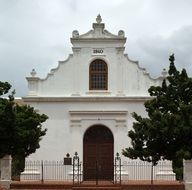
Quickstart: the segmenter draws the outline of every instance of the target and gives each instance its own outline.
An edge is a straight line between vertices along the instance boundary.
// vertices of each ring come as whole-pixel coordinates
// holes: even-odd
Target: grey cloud
[[[192,69],[191,65],[192,61],[192,40],[191,36],[192,32],[192,25],[188,26],[185,26],[175,31],[168,37],[164,37],[159,35],[155,36],[143,36],[133,43],[132,46],[136,48],[132,49],[134,50],[130,49],[131,54],[135,57],[139,57],[140,60],[142,60],[142,65],[147,68],[148,71],[154,76],[158,76],[162,70],[164,68],[168,68],[169,64],[168,60],[170,55],[173,53],[175,54],[176,62],[176,66],[180,69],[185,68],[188,72],[190,74],[192,73]]]
[[[146,67],[153,77],[159,76],[163,68],[169,66],[168,58],[170,54],[174,52],[176,57],[176,63],[180,68],[185,67],[191,75],[192,71],[191,65],[192,57],[191,39],[190,36],[192,32],[191,26],[192,11],[191,13],[192,0],[187,0],[183,1],[177,0],[147,0],[143,2],[140,0],[110,0],[112,1],[104,0],[36,0],[31,1],[21,0],[0,0],[0,81],[10,81],[16,90],[18,96],[22,96],[26,94],[27,86],[25,78],[34,67],[37,70],[38,76],[44,78],[51,68],[56,67],[58,60],[65,60],[71,52],[71,46],[70,42],[71,32],[76,29],[79,30],[80,34],[84,33],[91,29],[92,25],[98,13],[100,13],[106,26],[106,29],[113,33],[117,34],[119,29],[123,29],[127,37],[127,41],[125,53],[128,53],[129,57],[134,60],[139,60],[141,67]]]

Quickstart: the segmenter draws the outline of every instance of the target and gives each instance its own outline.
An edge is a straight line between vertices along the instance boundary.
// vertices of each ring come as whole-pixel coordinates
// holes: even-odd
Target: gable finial
[[[164,68],[161,74],[162,74],[162,75],[165,79],[168,73],[166,69]]]
[[[96,20],[96,21],[99,25],[102,21],[102,19],[100,15],[101,14],[98,14]]]
[[[36,73],[35,69],[32,69],[32,71],[30,73],[32,77],[35,77]]]

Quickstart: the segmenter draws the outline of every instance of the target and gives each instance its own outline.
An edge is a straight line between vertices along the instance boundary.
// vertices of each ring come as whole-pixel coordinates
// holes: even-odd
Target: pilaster
[[[73,48],[75,47],[72,48],[74,55],[75,59],[74,64],[74,68],[73,83],[73,91],[72,96],[80,96],[79,81],[79,56],[81,49],[82,48]]]
[[[123,80],[124,76],[123,67],[123,57],[124,49],[126,48],[122,47],[118,47],[117,49],[116,47],[117,52],[118,62],[119,62],[118,66],[117,79],[118,82],[117,89],[118,87],[117,92],[117,96],[124,96],[123,87]]]

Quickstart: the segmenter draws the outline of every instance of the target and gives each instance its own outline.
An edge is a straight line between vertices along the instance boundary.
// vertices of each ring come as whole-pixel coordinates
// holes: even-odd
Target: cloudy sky
[[[73,30],[78,30],[81,35],[91,29],[97,15],[100,13],[105,24],[106,29],[116,35],[120,29],[124,30],[127,38],[125,53],[127,53],[130,59],[139,61],[140,67],[145,67],[152,77],[158,77],[163,68],[168,68],[169,63],[168,60],[170,54],[174,53],[176,58],[176,65],[179,69],[186,68],[190,76],[192,76],[192,0],[0,0],[0,81],[9,81],[17,92],[16,96],[25,96],[27,92],[27,84],[25,77],[30,75],[30,71],[35,68],[39,77],[45,78],[47,73],[53,68],[57,66],[59,60],[65,60],[71,52],[70,36]]]

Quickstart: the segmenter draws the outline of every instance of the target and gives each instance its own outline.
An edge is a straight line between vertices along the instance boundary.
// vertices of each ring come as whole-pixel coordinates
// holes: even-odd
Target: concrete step
[[[104,186],[100,186],[102,187],[97,186],[93,187],[87,186],[89,187],[73,187],[72,190],[121,190],[121,187],[116,187],[108,186],[110,187]]]

